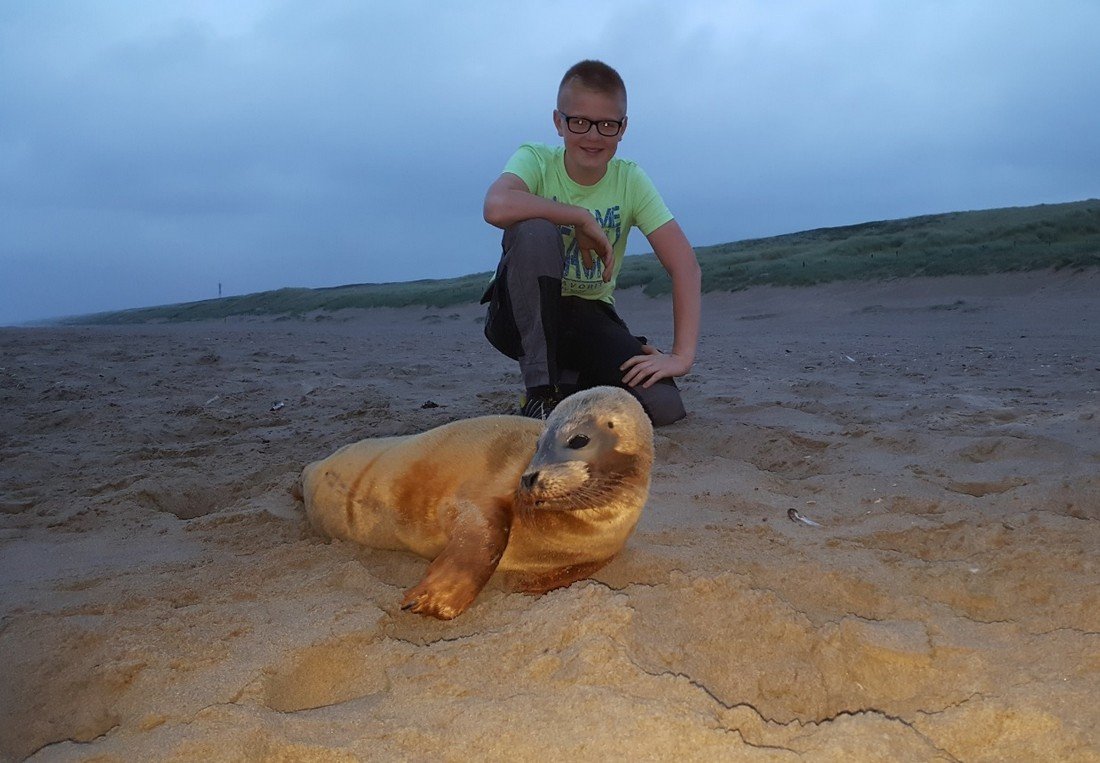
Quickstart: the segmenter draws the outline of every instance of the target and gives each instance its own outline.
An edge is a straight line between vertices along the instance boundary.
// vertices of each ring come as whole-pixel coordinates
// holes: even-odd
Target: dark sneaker
[[[520,415],[531,418],[543,420],[547,419],[558,402],[557,398],[553,396],[541,395],[527,395],[521,407]]]

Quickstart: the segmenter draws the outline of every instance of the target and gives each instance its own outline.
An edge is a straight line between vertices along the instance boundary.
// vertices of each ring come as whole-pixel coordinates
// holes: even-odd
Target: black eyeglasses
[[[563,117],[570,132],[577,134],[585,134],[589,132],[594,124],[599,134],[606,137],[613,137],[619,134],[622,128],[623,121],[609,120],[594,121],[587,118],[567,115],[559,110],[558,113]]]

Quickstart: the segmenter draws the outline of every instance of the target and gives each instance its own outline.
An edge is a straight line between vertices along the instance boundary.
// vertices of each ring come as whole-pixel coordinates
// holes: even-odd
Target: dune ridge
[[[896,278],[1024,272],[1053,269],[1072,272],[1100,268],[1100,200],[1092,199],[1079,202],[929,215],[812,230],[778,236],[696,247],[704,292],[738,291],[758,286],[808,286],[841,281],[880,281]],[[438,308],[478,302],[491,274],[481,273],[454,278],[396,283],[355,284],[320,288],[287,288],[251,294],[156,307],[141,308],[74,317],[53,322],[72,325],[129,324],[200,321],[249,316],[323,320],[342,310],[421,305]],[[617,282],[622,289],[640,288],[649,296],[670,294],[671,282],[653,254],[626,257]]]

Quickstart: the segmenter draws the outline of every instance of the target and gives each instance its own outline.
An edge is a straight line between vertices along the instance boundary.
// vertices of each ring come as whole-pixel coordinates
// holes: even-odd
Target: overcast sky
[[[557,85],[566,67],[583,58],[601,58],[617,68],[628,84],[630,126],[618,153],[643,165],[695,246],[814,228],[948,211],[1080,200],[1100,195],[1100,3],[1095,0],[846,0],[757,0],[750,2],[344,2],[321,0],[202,2],[3,0],[0,4],[0,324],[217,297],[289,286],[319,286],[456,276],[495,268],[500,235],[480,219],[483,193],[520,141],[560,142],[550,122]],[[642,234],[633,231],[629,252],[650,251]]]

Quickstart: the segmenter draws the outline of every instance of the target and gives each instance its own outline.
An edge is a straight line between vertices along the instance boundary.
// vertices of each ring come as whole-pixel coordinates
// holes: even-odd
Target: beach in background
[[[537,598],[511,592],[494,578],[467,614],[446,624],[399,611],[402,592],[418,581],[427,563],[411,554],[370,550],[313,536],[288,490],[304,464],[363,437],[413,433],[456,419],[516,411],[520,386],[517,369],[482,339],[482,310],[473,305],[352,310],[174,324],[0,329],[0,711],[0,760],[471,760],[609,759],[764,760],[1098,760],[1100,745],[1100,271],[1092,269],[839,283],[706,294],[698,363],[681,384],[690,416],[657,432],[651,499],[624,552],[591,579]],[[670,301],[624,292],[618,307],[634,331],[669,346]]]

